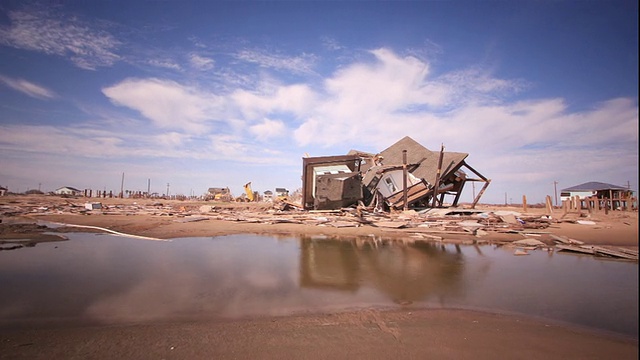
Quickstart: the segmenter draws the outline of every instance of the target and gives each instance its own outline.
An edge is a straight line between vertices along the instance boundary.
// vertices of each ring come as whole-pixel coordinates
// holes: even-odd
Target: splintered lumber
[[[336,221],[328,223],[328,225],[338,228],[349,227],[358,227],[359,225],[360,224],[355,222],[349,221]]]
[[[520,223],[517,219],[513,214],[506,214],[499,217],[504,222],[508,224],[520,225]]]
[[[534,248],[540,246],[546,246],[546,244],[536,239],[524,239],[520,240],[514,241],[511,243],[514,245],[532,247]]]
[[[558,236],[553,234],[549,234],[550,238],[551,237],[558,242],[565,244],[584,245],[584,242],[578,240],[567,238],[569,237],[563,236]]]
[[[372,225],[377,227],[392,228],[401,228],[406,226],[407,224],[403,222],[391,221],[375,221],[371,223]]]
[[[550,234],[550,238],[551,237],[558,242],[562,243],[563,244],[570,244],[570,243],[569,239],[565,237],[561,237],[553,234]]]

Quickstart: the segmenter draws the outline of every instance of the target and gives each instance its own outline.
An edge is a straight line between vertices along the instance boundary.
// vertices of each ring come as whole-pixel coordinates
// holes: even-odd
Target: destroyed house
[[[305,209],[314,209],[318,210],[333,209],[350,206],[362,199],[362,190],[360,170],[361,156],[357,155],[345,155],[341,156],[309,157],[303,158],[303,172],[302,179],[303,183],[302,194],[302,204]]]
[[[374,205],[379,206],[384,203],[385,207],[398,209],[412,207],[439,207],[445,206],[447,198],[452,198],[449,204],[456,207],[465,184],[470,181],[479,181],[485,184],[473,201],[472,208],[476,205],[490,181],[466,163],[467,153],[445,152],[443,147],[440,152],[432,152],[408,136],[403,138],[378,154],[372,154],[352,150],[345,156],[310,158],[303,159],[303,206],[308,209],[328,209],[353,205],[361,200],[368,206]],[[468,176],[466,170],[478,177],[473,178]],[[359,181],[359,190],[354,189]]]

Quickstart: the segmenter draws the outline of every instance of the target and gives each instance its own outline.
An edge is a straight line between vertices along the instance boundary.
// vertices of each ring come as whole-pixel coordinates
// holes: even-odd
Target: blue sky
[[[302,156],[344,155],[351,149],[377,153],[408,134],[429,149],[469,153],[467,162],[492,181],[481,202],[490,203],[519,202],[525,194],[529,203],[540,202],[557,190],[594,180],[638,189],[638,7],[636,1],[244,1],[59,1],[29,2],[0,0],[0,184],[15,192],[36,189],[51,191],[62,186],[119,192],[123,173],[125,190],[146,191],[150,178],[152,192],[176,194],[201,195],[210,187],[228,187],[238,196],[247,181],[259,192],[284,187],[293,190],[301,187]],[[473,189],[469,184],[461,201],[471,201]]]

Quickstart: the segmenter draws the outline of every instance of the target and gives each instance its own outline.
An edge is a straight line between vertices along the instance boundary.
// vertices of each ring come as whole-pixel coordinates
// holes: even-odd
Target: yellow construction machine
[[[249,182],[244,185],[244,189],[246,194],[246,197],[247,201],[251,202],[255,201],[255,197],[251,187],[251,182]]]

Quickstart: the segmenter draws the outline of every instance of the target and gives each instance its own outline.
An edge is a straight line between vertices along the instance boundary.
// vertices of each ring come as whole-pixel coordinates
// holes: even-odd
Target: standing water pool
[[[197,319],[213,319],[287,315],[308,312],[332,312],[368,308],[461,308],[520,314],[616,333],[638,338],[638,264],[577,255],[531,250],[527,256],[514,256],[513,248],[426,243],[407,245],[321,238],[238,235],[210,238],[183,238],[166,241],[137,240],[109,235],[70,233],[67,241],[40,243],[35,246],[0,252],[0,326],[34,323],[101,323],[105,324]]]

